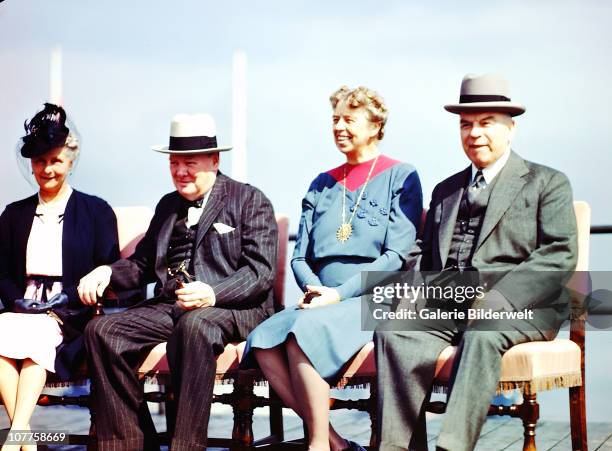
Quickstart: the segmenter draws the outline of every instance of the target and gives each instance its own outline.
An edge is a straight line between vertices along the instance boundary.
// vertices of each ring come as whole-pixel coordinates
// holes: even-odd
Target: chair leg
[[[165,386],[165,405],[164,410],[166,421],[166,427],[168,444],[170,444],[175,431],[177,411],[177,406],[174,393],[172,388],[169,384]]]
[[[586,405],[585,400],[585,392],[584,383],[581,386],[569,388],[570,414],[572,446],[572,450],[577,451],[588,451],[587,436]]]
[[[269,398],[271,402],[269,409],[270,415],[270,434],[275,437],[276,441],[280,442],[284,441],[284,430],[282,410],[282,406],[280,400],[278,396],[270,386],[269,391]]]
[[[98,451],[97,442],[97,438],[95,422],[95,414],[89,406],[90,418],[90,426],[88,435],[87,448],[86,446],[87,451]]]
[[[524,440],[523,451],[536,451],[536,446],[535,439],[537,422],[539,418],[539,405],[536,399],[536,393],[532,394],[525,394],[523,403],[520,407],[520,416],[523,422],[524,428]]]
[[[377,392],[376,381],[374,380],[370,385],[370,395],[367,401],[368,408],[368,412],[370,417],[371,425],[371,433],[370,440],[369,444],[371,448],[375,449],[377,445],[379,431],[377,430],[378,421],[377,414],[378,416],[377,405]]]
[[[232,397],[232,406],[234,414],[234,422],[232,434],[232,443],[231,450],[236,450],[249,448],[252,444],[254,440],[253,428],[252,427],[253,422],[254,400],[254,382],[253,378],[245,375],[238,375],[234,383],[234,387]]]

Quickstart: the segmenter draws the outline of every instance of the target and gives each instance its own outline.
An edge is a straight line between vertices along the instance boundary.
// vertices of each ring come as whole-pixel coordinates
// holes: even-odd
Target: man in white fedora
[[[85,335],[93,381],[93,397],[98,446],[102,450],[149,450],[157,447],[154,428],[136,372],[146,353],[159,343],[167,341],[167,355],[177,398],[177,422],[171,446],[173,450],[204,449],[207,441],[207,430],[215,376],[216,358],[228,342],[244,340],[253,328],[273,313],[272,288],[275,271],[278,233],[272,205],[263,193],[252,186],[235,181],[219,172],[219,154],[232,148],[217,146],[214,118],[206,114],[188,115],[174,116],[171,125],[169,145],[152,147],[155,151],[169,155],[170,171],[176,190],[166,195],[159,201],[147,232],[130,257],[95,269],[81,280],[78,290],[83,303],[93,305],[109,285],[116,290],[129,290],[155,282],[155,297],[121,313],[99,317],[88,325]]]
[[[437,449],[450,451],[471,450],[475,447],[500,375],[502,355],[512,346],[523,342],[553,339],[566,315],[566,298],[562,289],[565,278],[575,268],[577,256],[576,225],[569,181],[562,172],[523,159],[509,147],[516,127],[514,117],[526,112],[522,105],[511,100],[507,82],[499,75],[466,75],[462,81],[459,103],[446,105],[445,110],[459,115],[460,132],[463,149],[471,164],[465,169],[439,183],[434,189],[422,239],[418,240],[407,261],[423,271],[452,271],[459,275],[479,274],[479,286],[486,292],[471,305],[471,311],[498,313],[531,310],[534,316],[512,321],[492,320],[424,321],[402,329],[391,323],[382,324],[375,334],[378,381],[380,451],[407,449],[426,450],[425,408],[432,389],[436,362],[441,352],[451,344],[458,346],[445,416],[437,441]],[[442,309],[452,310],[462,300],[452,299]]]

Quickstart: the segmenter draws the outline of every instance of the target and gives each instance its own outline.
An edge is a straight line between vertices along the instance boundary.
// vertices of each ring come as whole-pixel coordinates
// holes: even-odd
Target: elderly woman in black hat
[[[83,352],[81,333],[92,312],[91,308],[83,305],[79,300],[76,287],[80,278],[99,265],[114,262],[119,256],[116,217],[108,204],[102,199],[76,191],[67,182],[79,153],[79,141],[77,135],[66,126],[66,112],[62,107],[47,103],[42,111],[25,123],[26,134],[19,143],[20,156],[30,161],[31,172],[38,186],[37,194],[8,205],[0,217],[0,299],[4,307],[4,313],[0,314],[0,394],[14,430],[27,430],[31,415],[47,378],[47,371],[57,373],[58,379],[67,379]]]

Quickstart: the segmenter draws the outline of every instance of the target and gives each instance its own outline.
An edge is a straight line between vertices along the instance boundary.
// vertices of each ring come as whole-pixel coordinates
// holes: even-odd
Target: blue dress
[[[372,340],[373,332],[361,330],[361,271],[392,271],[400,269],[408,252],[415,240],[422,212],[422,192],[419,177],[413,166],[380,155],[356,209],[356,204],[374,160],[354,165],[346,164],[318,176],[312,183],[302,203],[302,212],[297,239],[291,263],[296,280],[302,290],[306,292],[306,285],[319,285],[336,288],[342,298],[340,303],[312,309],[288,308],[272,316],[252,331],[247,340],[242,366],[246,368],[255,366],[256,362],[250,350],[254,348],[268,349],[284,343],[290,333],[294,335],[298,344],[320,375],[330,384],[335,383],[344,364],[368,342]],[[342,222],[343,180],[346,169],[346,222],[355,213],[352,220],[353,234],[343,243],[336,238],[336,231]]]

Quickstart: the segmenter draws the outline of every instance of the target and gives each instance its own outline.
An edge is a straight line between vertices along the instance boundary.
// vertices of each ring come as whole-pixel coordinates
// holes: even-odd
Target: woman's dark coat
[[[68,201],[63,218],[62,255],[62,277],[63,291],[68,295],[69,301],[68,307],[60,309],[56,312],[64,321],[62,328],[64,339],[58,350],[55,365],[57,376],[64,380],[70,378],[84,351],[81,334],[87,322],[93,316],[92,308],[85,306],[80,302],[77,291],[79,280],[97,266],[111,263],[119,258],[119,251],[116,216],[110,206],[102,199],[74,190]],[[26,249],[39,197],[34,195],[8,205],[0,217],[0,299],[6,311],[12,311],[15,299],[22,298],[25,292],[26,272]]]

